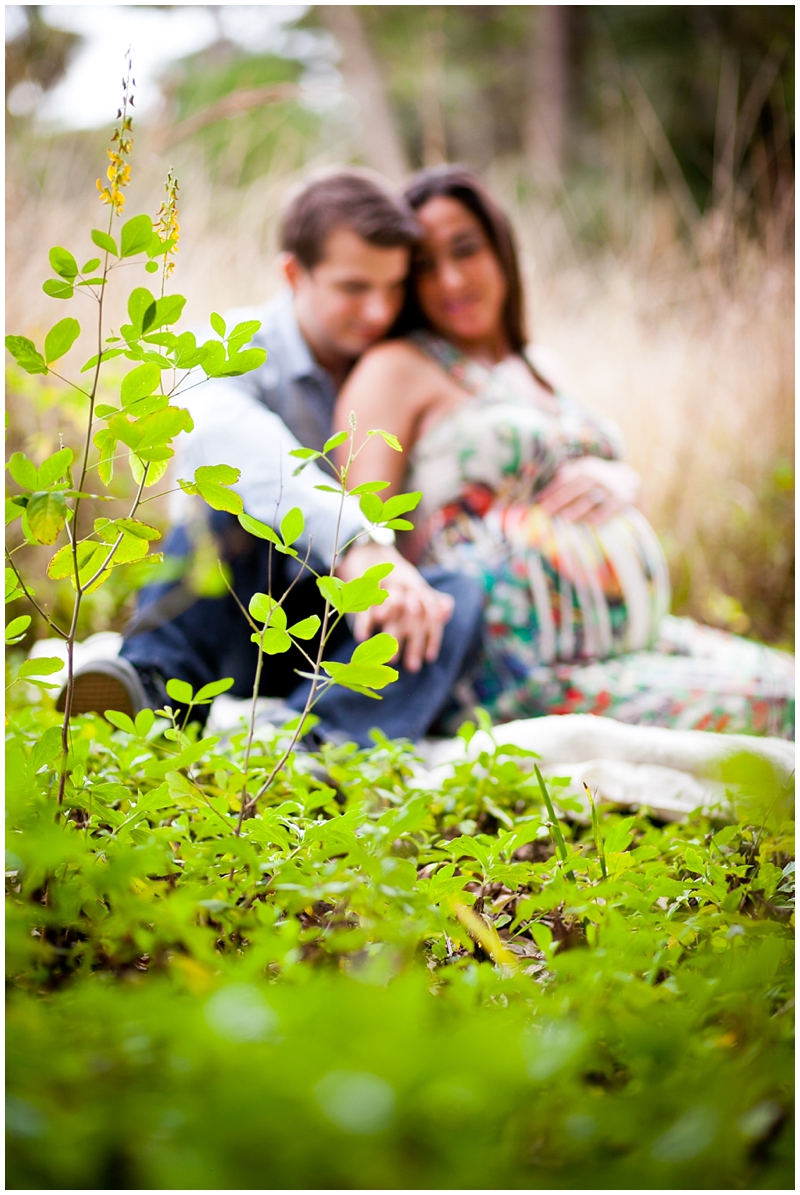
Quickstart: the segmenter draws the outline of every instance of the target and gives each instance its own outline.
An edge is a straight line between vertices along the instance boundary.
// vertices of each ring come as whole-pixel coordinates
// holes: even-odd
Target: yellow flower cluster
[[[117,117],[121,122],[115,129],[111,139],[112,148],[108,148],[107,152],[111,163],[107,171],[108,185],[104,187],[102,179],[98,178],[96,183],[102,203],[112,205],[116,213],[120,214],[126,201],[121,189],[129,184],[131,168],[124,158],[130,155],[133,142],[131,133],[132,117],[127,114],[128,105],[133,106],[133,96],[129,95],[131,80],[131,63],[129,59],[127,76],[123,81],[123,98],[122,107],[118,110]],[[113,148],[115,141],[118,148]]]
[[[163,243],[167,245],[164,255],[165,265],[165,276],[169,277],[175,269],[175,261],[167,261],[168,254],[177,254],[177,244],[180,238],[178,215],[178,202],[179,184],[172,168],[170,168],[165,185],[166,196],[160,207],[158,215],[154,224],[154,231]]]

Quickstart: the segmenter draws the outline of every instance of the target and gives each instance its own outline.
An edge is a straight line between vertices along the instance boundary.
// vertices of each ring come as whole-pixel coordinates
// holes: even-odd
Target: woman
[[[335,425],[346,429],[352,410],[359,428],[379,427],[396,434],[407,454],[403,457],[373,436],[352,467],[352,485],[381,477],[395,489],[423,491],[406,553],[418,563],[436,563],[479,575],[486,589],[487,656],[478,683],[478,699],[498,721],[547,713],[594,712],[633,723],[793,736],[793,661],[790,656],[687,620],[668,617],[669,589],[665,559],[652,529],[633,504],[638,492],[638,476],[623,462],[616,428],[555,389],[540,372],[526,343],[520,276],[511,227],[474,172],[450,165],[417,173],[405,191],[425,233],[413,263],[410,293],[395,338],[366,353],[348,379],[337,402]]]

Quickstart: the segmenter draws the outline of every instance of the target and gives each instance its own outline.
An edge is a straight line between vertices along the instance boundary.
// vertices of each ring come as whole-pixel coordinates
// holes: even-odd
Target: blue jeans
[[[249,625],[229,592],[220,597],[194,597],[183,581],[149,585],[141,591],[136,616],[126,632],[120,655],[141,670],[156,670],[164,679],[179,678],[195,688],[230,675],[235,681],[230,693],[240,698],[252,695],[257,659]],[[370,746],[370,729],[377,728],[391,738],[421,739],[451,704],[455,683],[473,668],[480,654],[483,598],[481,587],[468,576],[429,568],[422,573],[434,588],[454,596],[454,613],[445,627],[439,658],[414,674],[399,666],[399,679],[383,690],[380,702],[337,686],[328,689],[314,706],[322,731],[342,734],[363,746]],[[266,542],[246,534],[231,516],[214,514],[212,525],[221,555],[229,567],[233,592],[245,608],[255,592],[270,592],[278,598],[297,576],[296,562],[274,551],[271,555]],[[312,682],[298,679],[295,669],[308,670],[308,663],[296,648],[282,656],[265,656],[259,694],[284,699],[291,708],[302,711]],[[306,575],[296,582],[285,603],[289,626],[313,613],[322,614],[322,602],[313,577]],[[356,644],[343,619],[329,641],[325,655],[330,660],[349,661]],[[192,548],[186,532],[180,527],[169,534],[164,553],[173,560],[188,559]],[[198,707],[196,714],[202,720],[208,707]],[[316,643],[306,645],[313,657]]]

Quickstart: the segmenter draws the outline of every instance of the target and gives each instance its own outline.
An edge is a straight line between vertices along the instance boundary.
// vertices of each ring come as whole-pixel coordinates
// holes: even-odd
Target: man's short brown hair
[[[370,244],[383,248],[409,247],[420,237],[420,227],[410,207],[402,196],[392,194],[379,177],[366,170],[347,168],[319,175],[306,182],[290,196],[282,221],[280,242],[283,250],[292,253],[306,270],[311,270],[323,259],[327,240],[333,231],[340,227],[348,228]]]

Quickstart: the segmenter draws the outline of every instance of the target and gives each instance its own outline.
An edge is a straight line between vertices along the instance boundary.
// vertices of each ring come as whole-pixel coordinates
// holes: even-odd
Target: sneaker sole
[[[72,714],[99,713],[104,714],[106,710],[118,711],[133,718],[137,711],[134,706],[130,693],[123,683],[110,675],[97,672],[88,672],[75,677],[74,681],[72,705]],[[56,705],[57,712],[64,712],[66,697],[66,689],[59,695]]]

